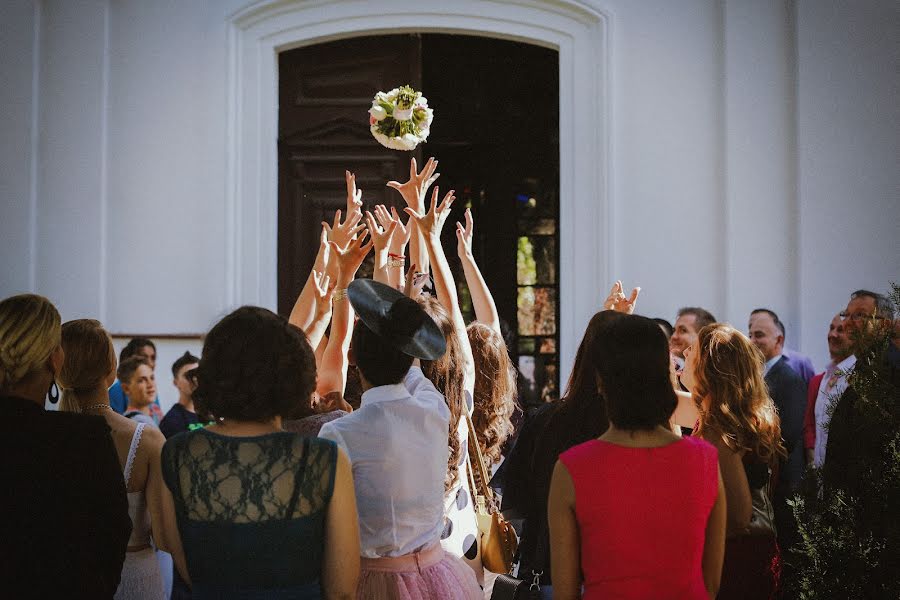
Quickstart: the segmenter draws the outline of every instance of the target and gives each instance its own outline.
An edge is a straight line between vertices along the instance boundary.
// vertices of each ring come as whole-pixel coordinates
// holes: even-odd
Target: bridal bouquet
[[[407,85],[386,92],[378,92],[374,98],[369,112],[371,133],[380,144],[391,149],[409,151],[415,149],[417,145],[427,139],[433,117],[433,110],[427,106],[427,98]]]

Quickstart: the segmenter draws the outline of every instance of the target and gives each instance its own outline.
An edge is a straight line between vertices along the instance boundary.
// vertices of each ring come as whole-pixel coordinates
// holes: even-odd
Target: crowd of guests
[[[484,569],[477,507],[503,512],[520,533],[513,573],[545,598],[775,598],[790,570],[790,551],[798,535],[787,500],[798,491],[807,464],[834,473],[833,481],[852,490],[854,399],[847,379],[864,348],[864,332],[894,328],[893,305],[881,294],[859,289],[832,322],[827,338],[832,363],[818,375],[807,358],[785,349],[785,326],[769,308],[752,311],[746,335],[699,306],[681,309],[674,323],[635,315],[640,288],[628,294],[620,281],[587,324],[563,398],[528,411],[517,422],[516,378],[493,299],[474,259],[472,214],[456,225],[457,251],[475,311],[475,322],[466,324],[440,237],[456,196],[433,189],[438,161],[429,160],[420,172],[412,160],[409,181],[387,183],[403,196],[408,217],[382,206],[366,212],[352,174],[346,173],[347,208],[323,226],[316,263],[288,319],[259,307],[241,307],[220,320],[205,336],[201,358],[186,352],[171,367],[179,400],[163,417],[155,380],[156,348],[150,339],[134,338],[117,357],[109,333],[94,319],[63,322],[49,299],[27,293],[0,301],[0,388],[6,480],[2,570],[16,597],[155,598],[490,598],[497,574]],[[173,561],[175,578],[169,593],[159,557],[162,551]],[[356,278],[368,254],[374,254],[374,278]],[[476,454],[485,459],[489,483],[472,464]],[[492,503],[479,491],[488,485],[497,490]],[[889,358],[897,369],[896,343]]]

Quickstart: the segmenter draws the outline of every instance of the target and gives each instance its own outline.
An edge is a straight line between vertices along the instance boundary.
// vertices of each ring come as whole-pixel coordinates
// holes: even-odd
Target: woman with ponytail
[[[179,544],[172,548],[172,542],[177,540],[174,507],[164,508],[164,483],[162,478],[160,457],[165,438],[157,428],[116,413],[110,406],[107,390],[116,378],[116,356],[111,338],[100,322],[88,318],[66,322],[62,327],[62,347],[65,353],[65,359],[57,378],[62,392],[61,410],[101,416],[109,426],[127,491],[129,515],[132,523],[132,533],[129,541],[120,583],[115,595],[116,600],[164,598],[163,581],[151,538],[161,548],[172,553],[176,563],[184,567]]]
[[[112,599],[118,585],[131,528],[123,479],[108,425],[101,418],[44,410],[45,399],[58,400],[58,383],[64,364],[60,316],[54,305],[40,295],[24,294],[0,301],[0,454],[3,458],[3,501],[0,513],[0,578],[9,597],[23,598],[80,597]]]

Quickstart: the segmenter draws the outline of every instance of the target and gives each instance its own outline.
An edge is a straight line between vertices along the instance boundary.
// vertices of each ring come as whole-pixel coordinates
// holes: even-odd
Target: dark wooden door
[[[388,180],[407,180],[410,156],[420,157],[421,153],[400,152],[382,148],[370,134],[367,110],[375,93],[406,84],[421,90],[422,75],[420,35],[391,35],[353,38],[293,50],[279,54],[279,153],[278,308],[282,315],[289,313],[314,263],[322,221],[332,221],[335,211],[346,206],[344,169],[355,172],[358,188],[363,190],[364,209],[379,204],[395,205],[401,208],[402,200],[397,192],[384,186]]]

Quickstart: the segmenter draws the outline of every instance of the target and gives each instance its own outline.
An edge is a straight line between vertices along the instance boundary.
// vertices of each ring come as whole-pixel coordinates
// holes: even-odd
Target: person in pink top
[[[607,324],[598,337],[595,368],[599,386],[606,399],[610,427],[602,436],[562,452],[553,473],[548,508],[554,598],[621,599],[665,598],[679,600],[715,598],[719,585],[724,555],[726,506],[716,447],[700,439],[677,437],[667,425],[678,401],[669,380],[669,356],[665,336],[653,319],[626,315]]]

